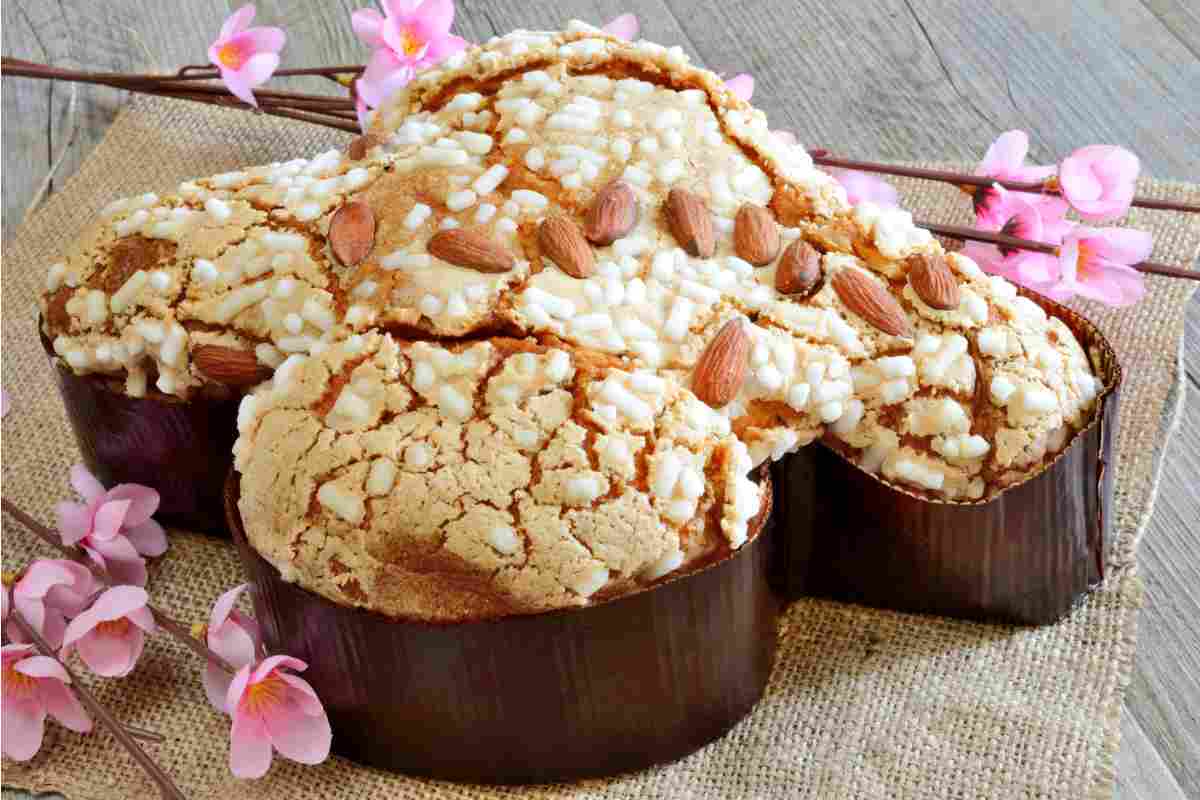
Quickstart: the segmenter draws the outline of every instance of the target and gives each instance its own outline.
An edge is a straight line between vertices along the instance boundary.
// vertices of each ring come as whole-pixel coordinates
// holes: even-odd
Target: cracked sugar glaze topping
[[[746,448],[731,432],[730,423],[684,388],[647,370],[622,369],[616,360],[587,351],[504,338],[444,345],[406,341],[375,333],[355,334],[311,356],[286,361],[267,386],[242,401],[235,463],[241,475],[239,504],[247,538],[284,576],[332,599],[402,617],[451,621],[579,605],[637,590],[687,565],[693,569],[741,546],[753,532],[763,489],[746,477],[752,465]]]
[[[681,49],[619,41],[575,22],[565,33],[516,32],[465,52],[422,74],[374,115],[371,131],[348,149],[185,182],[173,196],[147,195],[111,204],[64,260],[51,266],[42,303],[45,331],[61,361],[77,372],[111,376],[132,396],[246,389],[283,365],[323,359],[354,336],[383,330],[395,337],[398,383],[419,394],[433,367],[411,359],[412,347],[464,348],[503,338],[580,357],[607,359],[613,369],[661,381],[707,406],[746,449],[745,470],[821,437],[861,467],[912,493],[939,500],[978,501],[1039,472],[1092,417],[1102,384],[1073,332],[1003,279],[944,249],[904,211],[865,204],[851,208],[836,181],[813,166],[805,151],[770,133],[764,115],[730,94],[714,74],[690,66]],[[591,472],[601,472],[594,437],[647,400],[603,381],[609,388],[579,424]],[[467,425],[488,410],[481,384],[424,399],[445,424]],[[308,407],[311,424],[342,436],[327,418],[341,398]],[[614,586],[636,578],[631,563],[600,560]],[[464,574],[501,574],[460,554]],[[589,598],[560,573],[561,597]],[[348,408],[368,402],[338,383]],[[533,476],[521,490],[539,503]],[[594,478],[605,497],[616,483]]]

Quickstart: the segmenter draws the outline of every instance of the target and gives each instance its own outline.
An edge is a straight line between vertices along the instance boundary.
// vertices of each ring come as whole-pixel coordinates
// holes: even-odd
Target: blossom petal
[[[139,525],[151,518],[158,509],[160,504],[160,495],[154,488],[137,484],[120,484],[107,493],[107,500],[128,500],[130,504],[125,517],[125,526],[132,527]]]
[[[94,516],[91,534],[92,539],[102,541],[110,540],[119,533],[124,524],[126,515],[132,504],[130,500],[114,500],[104,502],[99,508]]]
[[[602,28],[603,31],[623,40],[631,41],[637,37],[640,27],[637,16],[631,13],[625,13],[617,17],[605,24]]]
[[[467,48],[469,44],[466,40],[455,35],[446,35],[428,43],[423,60],[431,66]]]
[[[202,676],[202,682],[207,698],[212,706],[223,713],[230,713],[227,704],[227,696],[232,677],[215,661],[209,658]]]
[[[975,172],[976,175],[982,175],[1004,179],[1014,170],[1021,167],[1028,151],[1029,143],[1028,136],[1023,130],[1010,130],[1002,134],[991,144],[986,152],[983,160]]]
[[[165,532],[161,525],[152,519],[124,531],[124,535],[139,554],[152,557],[161,556],[166,550],[168,545]]]
[[[258,53],[250,57],[238,72],[240,76],[251,87],[260,85],[268,80],[280,63],[280,56],[276,53]]]
[[[1100,222],[1118,218],[1127,212],[1134,194],[1140,163],[1136,155],[1123,148],[1107,145],[1092,145],[1076,150],[1061,163],[1059,179],[1063,195],[1087,222]]]
[[[144,648],[144,632],[136,627],[131,627],[125,635],[117,635],[106,633],[97,628],[75,642],[74,647],[87,666],[96,674],[107,677],[124,677],[133,670]]]
[[[127,616],[132,612],[146,607],[149,599],[147,593],[143,588],[127,585],[119,585],[108,589],[99,596],[88,613],[95,614],[99,621],[111,621]]]
[[[421,4],[422,0],[382,0],[382,4],[386,15],[393,18],[406,19],[417,11]]]
[[[304,712],[311,716],[324,715],[325,711],[316,693],[308,682],[296,675],[281,672],[277,673],[277,677],[289,685],[295,692],[294,696]]]
[[[4,755],[16,761],[26,761],[32,758],[40,749],[43,739],[46,712],[40,704],[30,701],[12,701],[6,696],[0,722],[0,744]]]
[[[755,87],[755,81],[752,75],[745,73],[741,73],[729,79],[724,82],[725,88],[743,101],[749,102],[753,95]]]
[[[257,655],[257,624],[253,631],[231,620],[217,628],[209,627],[207,642],[210,649],[235,667],[240,667],[253,662]]]
[[[372,49],[384,46],[382,35],[382,27],[385,21],[383,16],[377,10],[370,8],[356,10],[351,16],[352,30],[363,44]]]
[[[829,172],[847,192],[847,201],[852,205],[857,205],[864,202],[871,202],[884,207],[894,207],[898,205],[898,193],[894,186],[882,178],[860,171],[836,169]]]
[[[262,721],[273,746],[285,757],[303,764],[317,764],[325,760],[329,754],[331,739],[331,729],[327,718],[323,713],[318,716],[309,715],[297,701],[290,687],[284,700],[269,712],[264,713]]]
[[[229,708],[231,714],[238,707],[241,698],[250,682],[252,665],[247,665],[238,669],[237,673],[232,678],[227,691],[226,702],[226,707]]]
[[[1132,264],[1148,259],[1153,248],[1153,236],[1147,232],[1130,228],[1105,228],[1095,232],[1100,235],[1092,239],[1095,244],[1095,250],[1101,257],[1122,264]]]
[[[420,41],[430,42],[448,34],[453,22],[455,14],[455,8],[453,0],[425,0],[417,8],[410,13],[407,21],[410,28],[417,36]]]
[[[251,24],[255,16],[256,10],[254,4],[247,4],[240,8],[227,18],[223,24],[218,37],[218,42],[230,39]]]
[[[15,671],[32,678],[52,680],[70,684],[70,678],[64,667],[57,659],[43,655],[33,655],[16,663],[13,667]]]
[[[45,681],[38,687],[46,711],[65,727],[79,733],[87,733],[93,728],[93,722],[73,691],[65,683],[58,681]]]
[[[225,622],[235,607],[239,596],[250,586],[247,582],[234,587],[219,596],[212,609],[209,619],[209,625],[210,629],[220,628]]]
[[[307,664],[302,660],[286,655],[274,655],[266,658],[255,667],[251,679],[252,683],[260,682],[268,676],[271,671],[278,669],[290,669],[299,672],[307,670]]]
[[[242,75],[241,71],[237,71],[221,68],[220,72],[222,80],[233,95],[237,97],[244,102],[252,106],[257,107],[257,101],[251,90],[251,83]]]
[[[105,489],[98,479],[82,464],[74,464],[70,470],[70,482],[73,489],[87,501],[91,502],[104,497]]]
[[[239,34],[236,39],[239,45],[248,46],[252,52],[261,53],[277,53],[285,46],[287,37],[285,31],[280,28],[269,26],[251,28]]]
[[[118,536],[108,541],[92,541],[89,552],[108,573],[113,582],[119,584],[126,584],[137,587],[145,586],[147,579],[146,563],[133,546],[124,536]]]
[[[59,530],[64,544],[69,546],[75,544],[90,534],[92,519],[92,514],[87,505],[64,501],[56,504],[56,510]]]
[[[233,721],[231,726],[229,764],[231,772],[238,778],[259,778],[268,771],[272,758],[272,748],[268,733],[261,721],[233,709]]]

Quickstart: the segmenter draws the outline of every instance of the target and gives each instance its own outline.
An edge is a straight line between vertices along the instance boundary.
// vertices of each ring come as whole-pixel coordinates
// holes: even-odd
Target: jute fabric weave
[[[228,720],[208,707],[200,682],[199,659],[166,635],[154,636],[134,674],[124,680],[89,680],[90,686],[119,719],[166,735],[151,752],[194,800],[311,797],[352,800],[367,798],[708,798],[1095,798],[1110,797],[1123,691],[1132,669],[1140,591],[1136,545],[1152,510],[1162,451],[1181,406],[1180,357],[1184,310],[1195,283],[1150,277],[1148,298],[1133,309],[1116,311],[1081,302],[1077,308],[1097,322],[1116,348],[1125,369],[1117,450],[1116,537],[1105,582],[1061,622],[1048,628],[1018,628],[893,613],[817,600],[798,601],[785,614],[778,661],[766,696],[754,712],[721,740],[674,764],[610,780],[525,788],[456,785],[383,773],[335,757],[317,768],[277,760],[265,780],[235,781],[227,769]],[[96,210],[118,197],[154,190],[169,191],[181,180],[342,146],[348,137],[323,128],[161,99],[138,99],[124,111],[80,171],[5,245],[3,265],[3,382],[15,405],[3,424],[3,493],[48,523],[56,501],[70,495],[65,473],[79,455],[36,334],[34,300],[47,266]],[[4,784],[90,800],[149,798],[157,793],[125,753],[102,730],[82,737],[50,723],[44,750],[28,764],[4,763]],[[153,567],[150,588],[154,602],[186,621],[203,621],[215,597],[244,578],[231,544],[185,532],[172,532],[170,551]],[[1200,218],[1136,209],[1129,222],[1155,234],[1155,260],[1190,265],[1200,250]],[[970,221],[966,196],[942,184],[896,181],[917,218],[962,223]],[[52,551],[5,516],[2,543],[5,570]],[[1144,179],[1140,193],[1200,203],[1200,186]]]

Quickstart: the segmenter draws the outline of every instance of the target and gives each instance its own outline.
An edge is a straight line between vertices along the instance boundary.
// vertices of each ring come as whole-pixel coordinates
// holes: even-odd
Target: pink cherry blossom
[[[1152,250],[1153,242],[1151,235],[1143,231],[1125,228],[1095,228],[1079,225],[1066,235],[1059,260],[1061,279],[1058,285],[1059,290],[1088,298],[1113,306],[1126,306],[1137,302],[1145,293],[1143,275],[1130,265],[1146,259]]]
[[[10,644],[2,647],[2,713],[2,754],[17,761],[27,761],[39,751],[43,740],[45,720],[48,714],[70,730],[85,734],[92,729],[92,721],[70,688],[70,679],[62,665],[53,658],[35,654],[33,646],[26,644]]]
[[[1028,136],[1024,131],[1012,130],[1000,135],[989,147],[982,162],[975,171],[974,175],[994,178],[998,180],[1025,181],[1041,181],[1055,173],[1055,166],[1025,165],[1029,144]],[[973,192],[973,201],[977,217],[987,217],[992,204],[997,202],[996,185],[978,188]]]
[[[1024,163],[1029,147],[1028,135],[1022,130],[1011,130],[1000,135],[989,147],[981,163],[974,174],[1003,180],[1022,181],[1040,181],[1054,174],[1055,166],[1028,165]]]
[[[63,640],[64,653],[74,648],[84,662],[94,673],[107,677],[123,677],[132,671],[144,648],[145,634],[156,631],[156,625],[151,611],[147,608],[148,596],[144,589],[134,586],[115,586],[100,594],[90,608],[79,615],[68,625]]]
[[[165,552],[167,545],[164,529],[151,518],[160,503],[159,494],[151,488],[136,484],[122,484],[106,491],[101,483],[82,465],[75,465],[70,472],[71,485],[86,502],[82,503],[61,502],[57,507],[60,531],[65,545],[79,544],[96,564],[107,571],[114,582],[143,586],[146,582],[145,556],[157,556]]]
[[[1135,154],[1120,147],[1104,145],[1092,145],[1076,150],[1062,162],[1059,171],[1060,188],[1070,205],[1088,222],[1105,222],[1123,216],[1129,209],[1140,167],[1139,160]]]
[[[256,14],[254,4],[243,6],[226,19],[217,38],[209,47],[208,54],[211,63],[217,67],[222,80],[233,94],[248,104],[257,107],[257,101],[251,89],[266,82],[277,68],[280,62],[279,52],[286,42],[286,34],[278,27],[248,27]]]
[[[1041,206],[1034,203],[1031,195],[1008,191],[996,183],[992,188],[995,200],[983,213],[977,215],[976,227],[985,231],[995,231],[1011,236],[1038,241],[1042,241],[1044,234],[1044,223]],[[1005,255],[1011,254],[1012,250],[1003,250]]]
[[[206,639],[208,648],[236,668],[240,668],[263,656],[259,627],[256,620],[237,609],[235,605],[241,593],[248,588],[248,584],[241,584],[221,595],[213,606],[207,628]],[[203,684],[210,703],[222,713],[230,713],[226,705],[227,694],[232,678],[215,660],[210,659],[203,676]]]
[[[100,586],[89,569],[81,564],[65,559],[41,559],[30,564],[13,588],[13,606],[26,622],[43,637],[50,646],[56,649],[61,647],[68,619],[76,616],[84,610]],[[13,641],[26,642],[25,636],[19,627],[10,624],[8,634]]]
[[[305,764],[315,764],[324,761],[330,753],[331,731],[325,711],[316,694],[308,683],[289,671],[305,671],[306,663],[285,654],[267,658],[255,665],[245,665],[239,669],[229,686],[225,704],[232,716],[229,764],[233,775],[242,778],[259,778],[270,768],[273,749],[286,758]]]
[[[640,26],[638,18],[633,13],[626,13],[617,17],[605,24],[602,28],[603,31],[622,40],[631,41],[636,38],[639,32]]]
[[[885,180],[869,173],[851,170],[837,169],[830,169],[829,172],[846,191],[848,201],[852,206],[868,201],[884,207],[894,207],[898,205],[898,194],[895,188]]]
[[[1064,300],[1070,298],[1070,293],[1063,290],[1059,285],[1060,268],[1057,258],[1052,255],[1032,251],[1016,250],[1006,257],[996,246],[977,242],[969,242],[958,252],[972,260],[986,272],[1004,277],[1013,283],[1035,290],[1056,300]]]
[[[755,82],[753,76],[747,73],[741,73],[725,81],[725,88],[737,97],[745,102],[749,102],[754,94]]]
[[[374,51],[362,76],[355,83],[356,92],[370,109],[378,107],[393,93],[411,81],[417,71],[434,65],[467,47],[466,40],[449,33],[455,13],[453,0],[383,0],[383,15],[373,9],[360,9],[352,14],[352,27],[359,39]]]

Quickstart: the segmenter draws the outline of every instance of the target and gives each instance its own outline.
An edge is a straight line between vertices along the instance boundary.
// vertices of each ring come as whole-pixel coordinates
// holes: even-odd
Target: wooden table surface
[[[815,0],[460,0],[456,30],[475,42],[515,28],[556,28],[573,16],[599,24],[627,10],[639,14],[645,38],[684,46],[693,58],[721,73],[752,72],[758,81],[755,102],[768,111],[773,127],[791,129],[806,143],[867,158],[977,160],[996,134],[1014,127],[1030,132],[1033,161],[1049,163],[1079,145],[1101,142],[1126,145],[1140,156],[1147,175],[1200,181],[1200,4],[1192,0],[968,0],[860,0],[832,3]],[[1122,800],[1170,800],[1200,796],[1200,545],[1200,300],[1192,300],[1184,354],[1189,392],[1181,428],[1169,447],[1157,507],[1143,541],[1140,562],[1148,590],[1140,619],[1137,665],[1124,705],[1116,796]],[[190,0],[84,2],[80,0],[3,0],[3,55],[93,70],[149,71],[205,61],[206,48],[233,4]],[[86,157],[126,98],[119,91],[79,86],[72,111],[72,87],[8,78],[3,83],[3,236],[7,241],[39,191],[52,192]],[[368,0],[260,0],[258,23],[282,25],[290,35],[283,62],[291,67],[363,62],[366,53],[352,36],[348,14]],[[318,79],[294,80],[295,88],[325,91]]]

